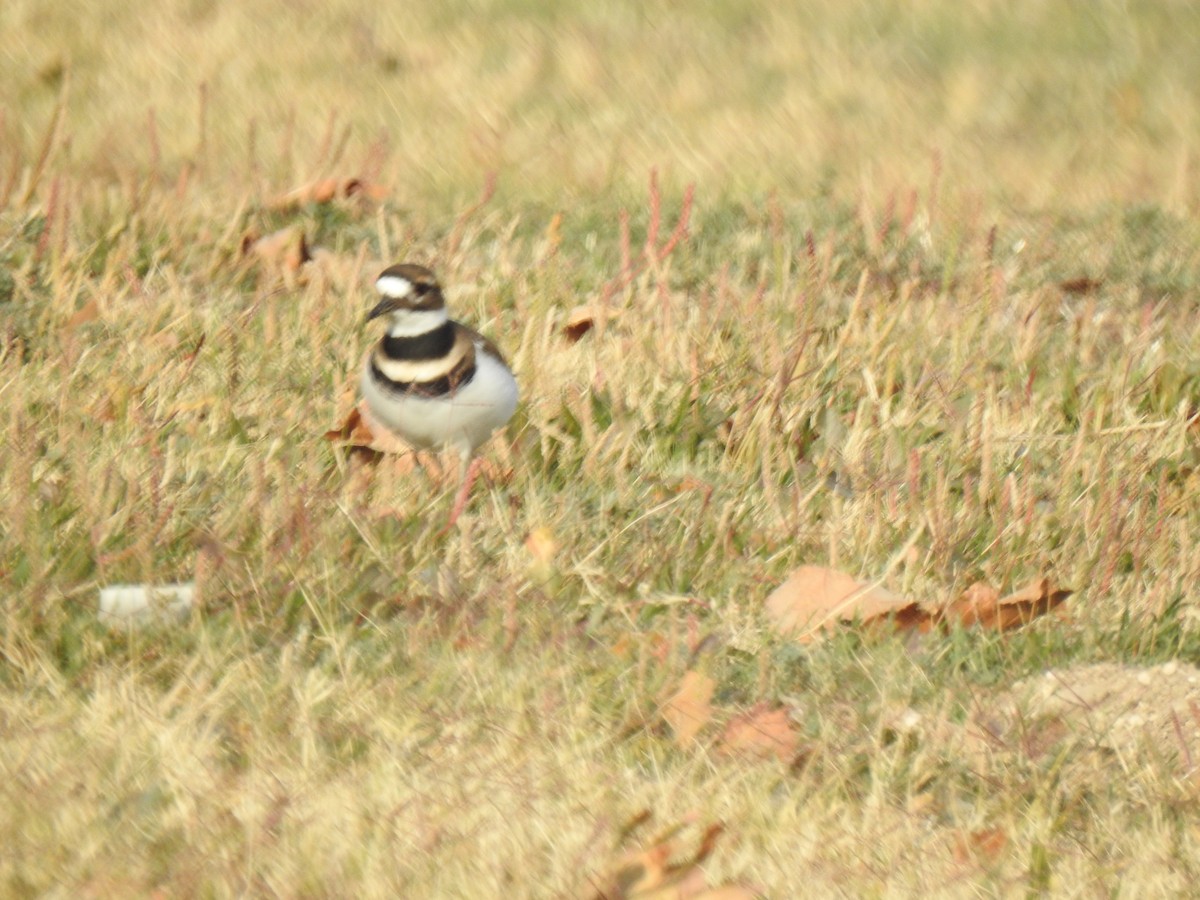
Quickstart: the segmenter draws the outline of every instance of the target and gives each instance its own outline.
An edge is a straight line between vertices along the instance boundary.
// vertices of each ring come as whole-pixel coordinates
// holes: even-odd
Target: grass
[[[558,896],[582,894],[612,867],[623,825],[650,809],[658,826],[724,822],[728,831],[704,866],[711,884],[737,880],[772,896],[1046,893],[1121,896],[1185,893],[1199,863],[1190,739],[1112,750],[1105,735],[1003,711],[1023,678],[1094,664],[1200,663],[1196,610],[1197,456],[1200,76],[1184,23],[1195,12],[1014,3],[816,4],[794,15],[767,5],[416,4],[402,16],[368,5],[177,3],[142,12],[55,9],[18,0],[0,9],[0,80],[0,436],[0,724],[0,882],[6,895]],[[524,400],[510,428],[485,448],[494,473],[453,532],[438,534],[452,489],[392,458],[370,466],[323,439],[352,406],[372,275],[401,258],[435,265],[458,315],[495,337],[516,365]],[[830,564],[922,600],[948,599],[979,577],[1008,589],[1043,574],[1076,589],[1069,613],[1004,636],[965,630],[917,639],[853,630],[805,647],[774,634],[761,608],[768,591],[802,563]],[[203,606],[185,626],[111,631],[94,614],[99,586],[194,579]],[[797,765],[729,758],[718,747],[724,721],[762,701],[787,708],[803,748]],[[689,668],[715,679],[714,716],[695,745],[677,746],[659,711]],[[388,197],[278,210],[271,199],[316,177],[353,175],[390,187]],[[241,255],[242,235],[295,225],[326,252],[297,272]],[[578,304],[603,309],[605,322],[572,344],[560,327]],[[540,561],[525,542],[535,531],[558,549]]]

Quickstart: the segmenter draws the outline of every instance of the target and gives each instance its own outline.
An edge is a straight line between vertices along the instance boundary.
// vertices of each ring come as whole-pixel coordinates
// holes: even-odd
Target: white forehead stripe
[[[400,276],[391,275],[378,278],[375,285],[378,292],[385,297],[395,299],[401,299],[411,294],[413,286],[411,281]]]

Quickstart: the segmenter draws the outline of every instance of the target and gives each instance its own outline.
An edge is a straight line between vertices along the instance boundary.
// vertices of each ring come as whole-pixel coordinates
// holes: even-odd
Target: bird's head
[[[422,334],[436,328],[447,320],[444,297],[440,286],[433,272],[420,265],[405,263],[387,267],[374,282],[381,299],[367,314],[367,322],[383,316],[390,316],[389,334],[399,336]]]

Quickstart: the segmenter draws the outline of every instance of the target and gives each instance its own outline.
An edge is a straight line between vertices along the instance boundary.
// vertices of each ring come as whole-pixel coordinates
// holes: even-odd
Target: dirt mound
[[[1200,760],[1200,668],[1173,661],[1147,668],[1105,663],[1047,672],[1017,683],[1005,696],[997,712],[1009,726],[1037,739],[1038,745],[1057,744],[1068,737],[1123,756],[1148,751],[1160,757],[1173,758],[1188,771]]]

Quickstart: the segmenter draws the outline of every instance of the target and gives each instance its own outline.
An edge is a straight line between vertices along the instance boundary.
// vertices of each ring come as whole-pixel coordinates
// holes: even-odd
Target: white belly
[[[415,448],[422,449],[444,446],[456,449],[466,457],[510,419],[517,405],[518,389],[512,374],[494,358],[477,348],[475,376],[452,394],[434,398],[413,394],[395,394],[379,388],[370,376],[370,357],[365,361],[361,383],[362,393],[374,418]]]

